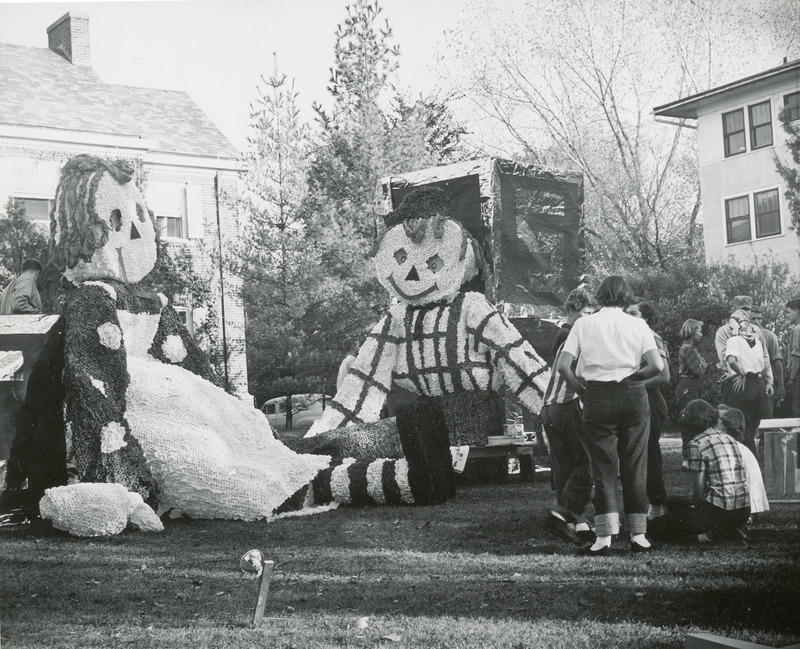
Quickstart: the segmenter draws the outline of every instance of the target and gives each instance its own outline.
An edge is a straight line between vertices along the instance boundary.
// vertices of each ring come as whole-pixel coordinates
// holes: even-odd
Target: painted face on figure
[[[415,237],[403,223],[394,226],[386,233],[380,244],[374,259],[378,280],[390,294],[401,302],[413,305],[420,305],[454,298],[462,284],[476,275],[478,271],[473,249],[460,225],[449,219],[442,219],[438,224],[442,230],[435,231],[434,219],[424,219],[424,235]]]
[[[140,191],[132,181],[124,184],[117,183],[109,174],[104,173],[94,193],[95,208],[100,218],[105,219],[108,229],[108,241],[103,247],[96,249],[88,262],[82,260],[73,268],[68,269],[63,273],[67,279],[75,283],[83,281],[108,279],[136,283],[152,270],[156,262],[157,250],[155,228]],[[57,240],[61,233],[57,230],[56,235]]]
[[[638,304],[632,304],[626,307],[625,312],[630,315],[637,318],[642,318],[642,316]]]

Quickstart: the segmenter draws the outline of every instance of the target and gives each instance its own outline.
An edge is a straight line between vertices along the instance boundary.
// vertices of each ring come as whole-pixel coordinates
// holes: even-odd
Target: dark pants
[[[583,513],[590,500],[592,481],[590,460],[583,439],[583,415],[577,398],[568,403],[547,405],[543,408],[541,414],[545,433],[549,442],[553,485],[556,492],[557,505],[554,509],[564,516],[568,521],[573,523],[586,522]]]
[[[667,501],[668,514],[648,521],[648,535],[652,538],[662,540],[683,540],[688,536],[706,533],[728,533],[740,528],[746,523],[750,515],[750,509],[749,505],[740,509],[726,510],[705,502],[700,505],[691,506],[691,497],[671,497]]]
[[[791,417],[800,417],[800,374],[795,380],[791,382],[787,396],[790,401],[791,407]]]
[[[696,377],[682,376],[676,388],[676,399],[679,414],[683,410],[690,401],[701,398],[701,377]],[[686,430],[681,430],[682,444],[682,454],[684,459],[688,459],[688,445],[690,441],[690,435]]]
[[[647,453],[650,419],[646,389],[642,384],[625,381],[617,383],[588,381],[584,397],[584,425],[586,446],[589,453],[595,485],[594,505],[596,513],[595,520],[595,530],[598,536],[607,536],[619,533],[619,509],[616,497],[617,476],[622,477],[623,501],[629,532],[636,534],[646,532],[648,503],[646,490],[647,470]]]
[[[666,492],[664,481],[662,463],[662,455],[660,445],[660,439],[667,413],[667,404],[659,387],[647,388],[648,401],[650,412],[650,429],[648,439],[647,462],[647,479],[646,486],[649,503],[657,506],[665,504]]]
[[[766,399],[766,391],[763,377],[749,372],[746,376],[744,389],[738,393],[733,390],[733,378],[724,379],[721,385],[723,402],[730,407],[739,409],[743,412],[745,419],[744,443],[756,456],[756,445],[755,438],[765,409]]]

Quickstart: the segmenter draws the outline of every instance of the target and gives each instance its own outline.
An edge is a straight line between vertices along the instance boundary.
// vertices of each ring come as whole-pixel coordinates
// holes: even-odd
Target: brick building
[[[224,240],[237,235],[235,215],[222,196],[236,186],[241,155],[185,92],[113,85],[102,81],[91,66],[88,16],[69,12],[48,27],[48,49],[0,43],[0,207],[12,196],[24,202],[28,218],[47,227],[61,165],[79,153],[135,160],[142,169],[143,188],[149,207],[155,212],[163,239],[174,249],[189,249],[197,269],[214,283],[216,300],[212,310],[195,308],[190,295],[171,296],[176,307],[184,316],[188,327],[194,331],[208,312],[217,314],[217,364],[240,395],[247,395],[246,358],[244,340],[244,312],[238,289],[239,281],[214,260]]]

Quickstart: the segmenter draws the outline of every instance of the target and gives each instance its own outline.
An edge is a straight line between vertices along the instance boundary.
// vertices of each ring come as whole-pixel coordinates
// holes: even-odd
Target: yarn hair
[[[102,248],[108,241],[110,226],[95,210],[95,193],[104,173],[108,173],[117,183],[126,184],[132,180],[133,168],[124,160],[109,161],[85,154],[70,159],[62,169],[59,183],[57,187],[54,207],[51,216],[50,256],[53,264],[62,272],[67,268],[74,268],[80,261],[89,262],[97,249]],[[140,221],[146,218],[142,210],[138,210]]]

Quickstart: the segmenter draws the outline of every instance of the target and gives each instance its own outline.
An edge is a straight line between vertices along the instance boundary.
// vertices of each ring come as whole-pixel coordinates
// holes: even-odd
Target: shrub
[[[703,321],[703,339],[698,347],[709,366],[704,376],[701,396],[714,405],[720,401],[719,379],[721,374],[718,368],[714,340],[717,329],[725,323],[730,315],[732,299],[737,295],[750,295],[755,303],[761,307],[764,315],[763,326],[776,332],[784,345],[788,328],[783,315],[783,307],[788,300],[796,296],[796,281],[787,265],[768,257],[746,268],[729,262],[707,265],[692,260],[675,265],[667,271],[659,270],[645,271],[627,278],[635,294],[651,302],[659,319],[653,329],[663,338],[669,351],[671,379],[668,387],[664,390],[673,420],[677,421],[675,389],[680,379],[678,368],[678,353],[681,343],[679,332],[682,324],[688,317]]]

